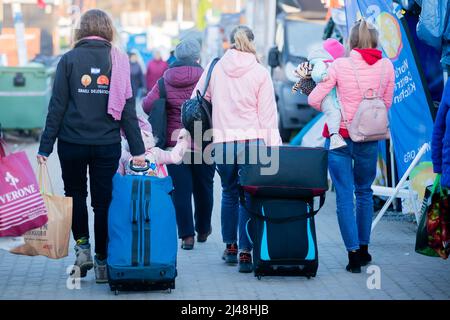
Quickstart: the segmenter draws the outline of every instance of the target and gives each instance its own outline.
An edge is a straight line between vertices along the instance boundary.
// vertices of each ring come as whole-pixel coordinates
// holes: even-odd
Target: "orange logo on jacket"
[[[108,86],[109,84],[109,78],[107,76],[103,75],[102,75],[98,77],[97,81],[97,85],[103,85]]]
[[[81,82],[84,87],[88,87],[91,84],[92,80],[91,76],[87,75],[83,75],[81,79]]]

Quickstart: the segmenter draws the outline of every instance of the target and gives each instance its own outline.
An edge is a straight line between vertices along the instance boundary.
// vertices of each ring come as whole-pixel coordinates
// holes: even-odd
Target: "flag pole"
[[[26,66],[28,58],[27,57],[27,52],[25,36],[25,29],[21,7],[21,3],[17,1],[12,3],[12,11],[15,31],[16,35],[16,39],[18,55],[19,66]]]

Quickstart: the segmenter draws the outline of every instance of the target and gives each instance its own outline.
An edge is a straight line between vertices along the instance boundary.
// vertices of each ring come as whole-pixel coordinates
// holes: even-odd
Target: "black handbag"
[[[164,78],[160,78],[157,83],[159,88],[160,95],[159,99],[154,102],[148,120],[152,127],[152,133],[155,138],[156,142],[156,147],[164,149],[167,143],[167,112],[166,108],[167,96],[166,90],[164,82]]]
[[[206,83],[202,94],[198,89],[195,98],[188,100],[182,105],[181,114],[181,120],[184,127],[195,140],[194,131],[195,123],[201,123],[201,127],[202,137],[206,131],[212,128],[212,103],[204,98],[207,91],[213,70],[215,66],[219,60],[219,58],[215,58],[212,62],[209,68],[205,82]]]
[[[328,153],[326,149],[322,148],[310,148],[286,146],[275,147],[259,146],[255,146],[249,145],[246,149],[246,154],[255,160],[256,163],[250,163],[247,161],[242,161],[243,165],[239,173],[240,185],[245,191],[254,196],[265,196],[283,198],[309,198],[319,196],[324,196],[328,188]],[[266,160],[270,158],[270,162]]]

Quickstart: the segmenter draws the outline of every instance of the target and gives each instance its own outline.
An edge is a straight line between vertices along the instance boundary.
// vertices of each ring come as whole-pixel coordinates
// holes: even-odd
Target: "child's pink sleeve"
[[[170,151],[166,151],[156,147],[152,149],[152,153],[155,155],[157,164],[178,164],[182,162],[184,155],[188,149],[190,144],[190,139],[189,135],[185,129],[181,129],[176,146]]]
[[[125,168],[127,163],[131,156],[128,152],[124,151],[122,151],[122,155],[119,161],[119,165],[118,170],[117,172],[123,176],[125,175]]]
[[[156,161],[157,163],[162,165],[164,164],[168,165],[169,164],[178,164],[182,162],[183,157],[185,153],[188,148],[188,144],[184,142],[180,143],[177,143],[177,144],[172,150],[168,151],[163,150],[157,147],[153,148],[152,148],[151,152],[155,155]]]
[[[166,151],[161,149],[157,147],[155,147],[151,149],[151,151],[155,157],[156,161],[156,162],[158,165],[169,164],[173,164],[171,157],[171,151]]]

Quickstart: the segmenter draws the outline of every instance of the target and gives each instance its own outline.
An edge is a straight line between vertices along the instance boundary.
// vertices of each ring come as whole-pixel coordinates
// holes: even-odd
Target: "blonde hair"
[[[86,37],[93,36],[97,36],[105,39],[110,42],[114,42],[117,38],[116,36],[117,32],[115,28],[112,20],[110,16],[105,12],[101,10],[97,9],[91,9],[86,12],[81,16],[78,28],[74,31],[74,42],[76,43]]]
[[[260,62],[258,57],[254,40],[255,39],[253,31],[249,27],[241,25],[233,29],[230,35],[231,47],[232,48],[240,51],[254,54],[258,62]]]
[[[349,43],[350,50],[357,48],[361,49],[370,48],[376,48],[378,45],[378,39],[379,35],[378,32],[373,25],[364,20],[360,20],[353,26],[350,32]]]

